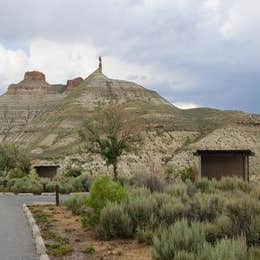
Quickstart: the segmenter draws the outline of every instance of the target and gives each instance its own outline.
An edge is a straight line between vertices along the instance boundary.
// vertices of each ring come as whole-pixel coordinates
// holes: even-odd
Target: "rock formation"
[[[30,72],[26,72],[24,76],[24,80],[40,80],[44,81],[46,80],[45,76],[46,75],[41,72],[37,71],[32,71]]]
[[[66,91],[69,91],[73,89],[79,85],[83,80],[81,77],[78,77],[71,80],[68,80],[67,83],[66,87]]]
[[[9,85],[6,95],[31,95],[52,94],[59,94],[63,92],[66,88],[66,86],[60,84],[58,85],[52,85],[47,82],[46,83],[46,78],[44,73],[37,71],[31,71],[25,73],[24,78],[20,83],[14,84]]]

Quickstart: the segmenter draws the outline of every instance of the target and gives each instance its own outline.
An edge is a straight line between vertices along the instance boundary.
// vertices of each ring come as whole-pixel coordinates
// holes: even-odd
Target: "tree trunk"
[[[113,170],[114,176],[113,177],[114,181],[117,181],[118,179],[117,165],[117,162],[114,162],[113,165]]]

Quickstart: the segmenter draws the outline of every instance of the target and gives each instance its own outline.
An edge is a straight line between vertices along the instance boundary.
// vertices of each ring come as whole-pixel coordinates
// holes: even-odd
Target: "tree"
[[[0,144],[0,173],[2,173],[6,176],[12,169],[19,169],[26,174],[30,173],[31,164],[30,166],[30,161],[26,154],[23,150],[17,148],[17,146],[10,144],[9,145],[5,144]]]
[[[105,160],[107,165],[113,165],[114,180],[117,180],[118,176],[117,165],[118,167],[118,161],[123,152],[128,152],[136,150],[139,146],[141,141],[141,129],[140,124],[136,118],[125,109],[122,105],[117,104],[109,105],[103,109],[97,111],[92,117],[88,118],[84,121],[83,127],[80,133],[81,138],[86,142],[84,149],[85,151],[101,155],[101,157]]]

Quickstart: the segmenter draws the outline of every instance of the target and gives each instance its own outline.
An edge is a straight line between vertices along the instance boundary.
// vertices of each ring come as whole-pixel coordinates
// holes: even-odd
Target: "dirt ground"
[[[51,260],[82,260],[86,259],[91,260],[103,259],[112,260],[118,259],[123,260],[151,260],[151,248],[134,240],[115,240],[105,241],[98,237],[97,231],[90,227],[84,229],[81,225],[79,216],[74,216],[70,211],[63,207],[49,206],[32,206],[30,208],[38,224],[41,229],[42,235],[45,241],[49,256]]]

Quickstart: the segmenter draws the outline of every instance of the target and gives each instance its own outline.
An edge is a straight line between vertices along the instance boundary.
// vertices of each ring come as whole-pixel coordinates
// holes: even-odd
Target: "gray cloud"
[[[78,42],[95,46],[101,54],[113,57],[130,64],[137,64],[137,68],[148,66],[153,72],[158,74],[155,82],[150,82],[145,86],[155,89],[173,102],[197,103],[203,105],[227,109],[238,109],[255,112],[260,112],[260,104],[258,100],[260,95],[259,86],[260,36],[258,32],[258,25],[260,21],[260,3],[256,0],[251,0],[249,4],[242,0],[139,0],[105,0],[101,1],[87,0],[12,0],[8,1],[0,0],[0,43],[7,49],[15,50],[19,48],[29,52],[32,41],[38,38],[64,43]],[[129,79],[138,78],[142,84],[142,79],[147,78],[147,74],[138,76],[138,72],[130,71]],[[162,80],[158,80],[160,74],[167,74]],[[182,75],[176,78],[176,71]]]

